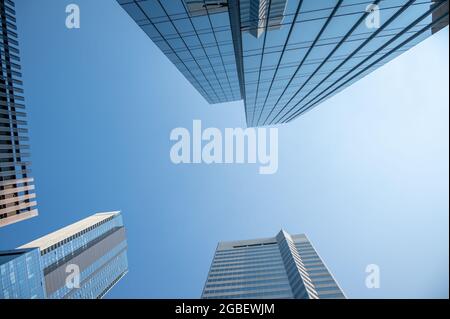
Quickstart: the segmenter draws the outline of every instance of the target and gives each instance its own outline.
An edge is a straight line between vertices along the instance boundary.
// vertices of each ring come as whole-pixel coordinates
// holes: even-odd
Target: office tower
[[[40,253],[38,248],[30,248],[28,249],[19,249],[7,251],[0,251],[0,299],[43,299],[45,296],[45,285],[40,263]]]
[[[448,0],[375,0],[371,1],[349,0],[235,0],[210,1],[197,0],[116,0],[210,104],[244,99],[247,126],[258,126],[287,123],[303,114],[391,60],[448,24]]]
[[[10,0],[0,0],[0,20],[1,24],[0,33],[0,62],[1,66],[0,75],[0,227],[24,220],[38,215],[35,198],[34,187],[34,181],[30,174],[29,147],[27,133],[28,133],[21,76],[21,70],[18,43],[18,38],[15,15],[14,2]]]
[[[127,256],[127,245],[124,227],[121,214],[116,212],[98,213],[57,231],[40,238],[19,248],[39,248],[46,289],[46,297],[50,299],[89,299],[102,298],[128,271]],[[67,285],[68,274],[72,272],[79,270],[79,287],[75,287],[75,283]]]
[[[343,293],[308,239],[305,235],[291,235],[282,230],[275,238],[269,238],[219,243],[201,297],[205,299],[314,299],[328,299],[345,298]]]
[[[16,250],[0,252],[0,299],[21,299],[36,298],[59,299],[94,299],[101,298],[128,272],[127,245],[125,230],[120,212],[108,212],[106,213],[98,213],[40,238],[20,247]]]
[[[241,91],[236,62],[233,36],[230,31],[231,26],[225,1],[218,5],[216,1],[203,2],[174,0],[168,1],[135,1],[118,0],[136,21],[144,31],[179,70],[210,104],[237,100],[241,100]]]

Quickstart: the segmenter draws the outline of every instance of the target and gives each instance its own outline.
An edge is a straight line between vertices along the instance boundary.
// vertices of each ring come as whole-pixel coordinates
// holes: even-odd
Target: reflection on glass
[[[377,0],[371,1],[349,0],[231,0],[224,1],[188,0],[147,0],[131,2],[127,0],[117,0],[122,6],[187,78],[210,104],[244,99],[247,126],[262,126],[289,122],[321,103],[441,29],[448,24],[448,0]],[[380,25],[367,23],[374,15],[379,14]]]

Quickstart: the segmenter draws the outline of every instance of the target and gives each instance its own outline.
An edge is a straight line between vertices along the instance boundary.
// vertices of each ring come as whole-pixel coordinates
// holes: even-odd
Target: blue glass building
[[[103,298],[106,294],[128,271],[127,244],[125,230],[121,214],[117,212],[109,212],[96,214],[31,242],[14,251],[0,252],[0,286],[2,290],[0,298],[19,298],[23,299],[34,298],[63,299],[92,299]]]
[[[50,299],[90,299],[101,298],[128,272],[127,253],[127,242],[122,217],[119,212],[109,212],[96,214],[38,239],[23,246],[20,248],[32,248],[36,247],[40,248],[41,262],[44,275],[46,291],[46,297]],[[79,284],[67,284],[69,275],[76,269],[80,277],[74,278]]]
[[[176,66],[209,103],[218,103],[241,99],[232,35],[229,31],[231,27],[227,8],[218,6],[204,6],[196,1],[164,1],[164,5],[157,1],[130,1],[120,0],[119,2],[128,11],[143,30]]]
[[[305,235],[291,235],[282,230],[275,238],[269,238],[219,243],[207,279],[202,295],[203,299],[341,299],[346,297],[308,239]]]
[[[291,121],[391,60],[448,24],[448,0],[228,0],[116,0],[128,13],[210,104],[244,99],[247,126],[259,126],[286,123]]]
[[[29,249],[20,249],[0,252],[0,299],[16,299],[20,298],[25,299],[41,299],[45,297],[45,284],[40,261],[40,254],[38,248],[31,248]]]

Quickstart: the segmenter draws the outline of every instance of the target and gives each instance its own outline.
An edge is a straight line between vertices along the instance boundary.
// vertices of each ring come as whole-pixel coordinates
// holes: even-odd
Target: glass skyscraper
[[[210,104],[244,99],[247,126],[256,126],[286,123],[298,117],[444,27],[448,24],[448,0],[228,0],[217,1],[205,0],[118,0],[119,3]]]
[[[203,299],[341,299],[346,297],[308,239],[305,234],[291,235],[282,230],[276,237],[270,238],[219,243],[212,263],[202,295]]]
[[[138,1],[118,0],[144,31],[177,67],[192,84],[204,97],[210,103],[218,103],[237,100],[241,99],[240,89],[232,35],[230,31],[231,26],[227,6],[220,1],[208,1],[204,4],[194,0],[178,1]]]
[[[40,260],[39,248],[30,248],[28,249],[19,249],[8,251],[0,251],[0,299],[40,299],[45,298],[45,285]]]
[[[24,220],[38,215],[34,190],[34,181],[30,174],[30,157],[27,133],[28,133],[23,93],[23,86],[18,45],[18,38],[15,15],[14,2],[10,0],[0,0],[0,79],[0,227]]]
[[[20,247],[15,251],[0,252],[0,268],[1,272],[0,287],[4,289],[3,293],[0,297],[7,298],[27,298],[70,299],[93,299],[102,298],[128,271],[126,234],[121,214],[117,212],[109,212],[96,214],[54,232]],[[42,293],[35,292],[38,280],[41,282]],[[34,278],[32,282],[29,278]]]

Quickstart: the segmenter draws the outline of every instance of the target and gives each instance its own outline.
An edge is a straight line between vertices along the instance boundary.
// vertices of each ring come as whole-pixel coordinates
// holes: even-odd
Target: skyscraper
[[[40,253],[38,248],[30,248],[28,249],[19,249],[7,251],[0,251],[0,299],[41,299],[45,298],[45,284],[40,262]]]
[[[288,123],[415,45],[448,24],[448,0],[375,0],[371,1],[349,0],[229,0],[216,1],[197,0],[117,0],[120,4],[210,104],[244,99],[247,126],[255,126]]]
[[[14,2],[10,0],[0,0],[0,63],[1,67],[0,74],[0,227],[24,220],[38,215],[34,190],[34,180],[30,175],[30,161],[26,159],[30,156],[27,133],[28,133],[24,101],[23,92],[23,87],[18,44],[18,38],[15,15]]]
[[[326,299],[345,298],[342,291],[308,239],[305,235],[291,235],[282,230],[276,237],[270,238],[219,243],[201,297],[207,299],[267,299]]]
[[[101,298],[128,272],[127,245],[125,230],[120,212],[108,212],[93,215],[22,246],[16,250],[4,252],[0,252],[0,288],[7,292],[0,297],[7,298],[32,298],[65,299],[92,299]],[[39,282],[42,292],[38,291]]]
[[[154,42],[176,66],[209,103],[218,103],[241,99],[232,35],[229,31],[231,27],[225,0],[223,5],[213,1],[203,4],[196,1],[161,1],[140,1],[136,2],[121,0],[119,1]]]

